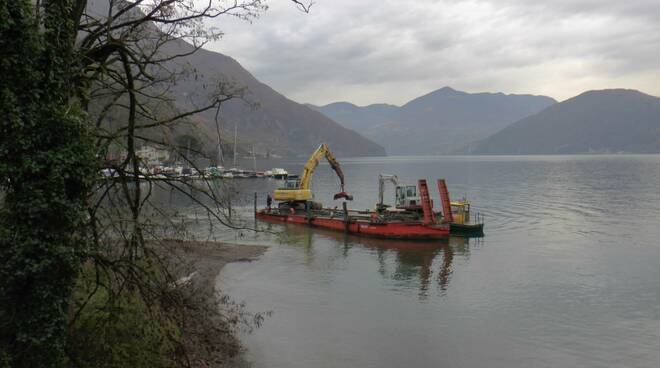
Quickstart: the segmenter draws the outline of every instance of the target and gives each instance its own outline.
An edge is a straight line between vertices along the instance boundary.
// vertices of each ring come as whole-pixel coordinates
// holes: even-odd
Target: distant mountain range
[[[554,99],[544,96],[522,95],[509,95],[501,93],[468,93],[455,90],[449,87],[445,87],[413,100],[400,107],[386,104],[377,104],[361,107],[345,102],[334,103],[323,106],[308,105],[347,127],[384,146],[388,153],[393,155],[422,154],[445,154],[454,152],[472,142],[483,139],[516,121],[540,111],[556,103]]]
[[[387,104],[374,104],[362,107],[353,104],[348,102],[337,102],[322,106],[317,106],[310,104],[306,105],[320,112],[338,122],[344,126],[350,129],[363,132],[371,128],[388,124],[393,122],[392,117],[400,110],[399,106]]]
[[[415,99],[401,106],[378,104],[360,107],[345,101],[322,106],[304,105],[292,101],[255,78],[234,59],[216,52],[202,49],[180,60],[192,72],[169,89],[179,107],[189,108],[202,105],[201,96],[221,79],[227,84],[246,89],[244,100],[236,99],[223,104],[219,116],[224,142],[231,142],[235,125],[243,153],[253,145],[259,153],[267,152],[284,156],[306,156],[322,142],[328,143],[336,155],[344,156],[385,155],[385,148],[389,154],[436,154],[459,153],[486,154],[556,154],[621,152],[632,153],[660,153],[660,99],[637,91],[621,89],[590,91],[560,103],[548,97],[528,95],[508,95],[501,93],[467,93],[445,87]],[[207,152],[214,152],[217,135],[214,110],[194,116],[193,121],[174,130],[174,134],[197,134]],[[188,54],[193,46],[180,40],[172,42],[162,50],[164,54]],[[89,0],[87,9],[107,15],[107,1]],[[183,65],[172,65],[172,70]]]
[[[469,151],[474,154],[564,154],[587,153],[660,153],[660,99],[634,90],[612,89],[587,92],[552,106],[536,114],[523,119],[515,123],[474,145]]]

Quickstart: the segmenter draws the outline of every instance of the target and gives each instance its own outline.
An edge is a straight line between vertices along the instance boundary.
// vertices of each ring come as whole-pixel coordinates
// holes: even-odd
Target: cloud
[[[565,99],[589,89],[620,87],[635,88],[660,96],[660,4],[658,0],[615,1],[611,0],[422,0],[414,1],[386,0],[317,0],[310,14],[302,14],[286,0],[270,0],[271,9],[252,24],[224,19],[218,25],[227,35],[209,48],[233,56],[258,78],[294,100],[319,104],[345,100],[360,104],[383,102],[401,104],[415,97],[446,85],[469,91],[500,91],[510,93],[546,94],[559,99]]]

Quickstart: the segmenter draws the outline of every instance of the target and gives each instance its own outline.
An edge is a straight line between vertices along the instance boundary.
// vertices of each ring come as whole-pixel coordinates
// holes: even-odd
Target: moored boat
[[[288,175],[288,173],[285,169],[279,168],[274,168],[268,171],[267,170],[266,175],[279,180],[287,179]]]

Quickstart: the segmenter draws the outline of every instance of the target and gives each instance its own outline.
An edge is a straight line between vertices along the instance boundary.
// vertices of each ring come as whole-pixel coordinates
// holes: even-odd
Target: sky
[[[251,23],[231,18],[216,19],[214,25],[223,30],[226,36],[206,47],[233,57],[258,79],[295,101],[321,105],[338,101],[347,101],[360,105],[379,103],[401,104],[444,86],[470,92],[495,92],[546,95],[561,101],[588,90],[611,88],[629,88],[660,96],[660,0],[324,0],[316,0],[309,14],[301,12],[287,0],[269,0],[269,10]]]

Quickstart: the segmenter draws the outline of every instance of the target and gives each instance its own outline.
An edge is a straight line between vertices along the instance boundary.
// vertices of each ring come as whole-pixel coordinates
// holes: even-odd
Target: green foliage
[[[15,367],[59,366],[63,364],[67,330],[66,325],[69,296],[85,252],[85,234],[79,230],[84,228],[86,200],[95,171],[93,148],[84,113],[69,96],[70,90],[69,66],[72,46],[54,36],[52,29],[42,34],[29,1],[0,2],[0,49],[4,50],[0,58],[0,115],[4,118],[0,127],[0,187],[5,197],[0,218],[0,344],[4,357]],[[49,14],[51,28],[57,14]]]
[[[94,368],[128,367],[143,368],[173,367],[172,358],[175,354],[181,334],[177,326],[171,322],[163,321],[164,313],[157,307],[147,305],[135,289],[125,289],[116,294],[112,290],[98,284],[108,285],[108,280],[96,280],[92,267],[87,267],[76,288],[74,304],[83,307],[70,326],[71,339],[69,343],[70,357],[75,366]]]

